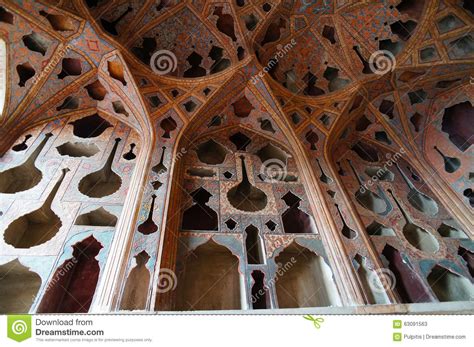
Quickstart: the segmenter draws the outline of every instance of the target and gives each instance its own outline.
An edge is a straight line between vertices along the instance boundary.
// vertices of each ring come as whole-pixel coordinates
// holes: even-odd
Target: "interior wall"
[[[436,177],[426,177],[417,170],[410,159],[412,155],[408,147],[400,148],[389,130],[382,125],[369,108],[365,109],[361,106],[353,120],[332,147],[334,151],[331,155],[333,167],[337,168],[337,176],[363,228],[359,229],[359,223],[347,224],[350,219],[341,210],[346,223],[341,230],[349,228],[358,232],[353,239],[345,239],[349,252],[356,255],[359,249],[360,236],[370,240],[369,244],[380,257],[374,261],[382,263],[383,269],[378,272],[379,281],[388,281],[384,289],[388,293],[393,292],[395,301],[408,302],[432,302],[436,301],[421,264],[424,260],[433,259],[440,261],[457,251],[461,244],[473,245],[466,232],[461,227],[456,217],[452,215],[431,188]],[[459,268],[464,275],[470,270],[460,258],[453,258],[448,261],[453,268]],[[383,110],[387,113],[393,112],[393,118],[397,120],[399,109]],[[377,98],[377,105],[382,100],[389,100],[390,96]],[[374,264],[368,264],[368,270],[374,269]]]
[[[165,260],[176,259],[176,271],[181,271],[181,252],[173,255],[166,239],[171,233],[170,225],[179,227],[176,237],[198,238],[205,235],[219,235],[221,242],[235,246],[235,252],[245,261],[240,267],[245,276],[243,293],[252,293],[252,271],[258,269],[268,276],[272,270],[267,261],[281,244],[287,244],[300,235],[316,240],[320,240],[320,236],[314,220],[307,196],[305,180],[298,170],[295,156],[287,147],[270,136],[254,131],[245,126],[234,126],[216,130],[211,125],[201,137],[182,145],[186,150],[186,154],[179,159],[175,180],[181,180],[187,194],[181,189],[177,189],[177,196],[171,195],[170,218],[166,232],[163,252]],[[242,293],[240,309],[252,309],[253,298]],[[267,120],[266,125],[283,137],[275,122],[271,121],[267,113],[261,113]],[[246,238],[249,228],[256,228],[259,236],[252,241]],[[178,297],[183,295],[179,289],[176,294],[177,308],[188,309]],[[268,289],[268,307],[273,300],[274,294]],[[245,122],[256,123],[255,116],[249,115]],[[231,109],[228,120],[232,123],[236,111]],[[291,215],[291,223],[285,223],[287,215]],[[247,247],[256,254],[246,255]],[[186,247],[177,241],[178,246],[186,251]],[[190,218],[191,212],[196,212],[197,217]],[[176,213],[176,209],[181,210],[182,216]],[[175,266],[168,263],[166,268]],[[178,279],[178,288],[182,280]],[[202,126],[207,126],[205,121]],[[205,222],[209,219],[212,223]]]
[[[37,126],[23,133],[0,160],[0,176],[2,180],[0,198],[0,209],[2,216],[0,223],[0,231],[3,235],[0,241],[0,251],[2,255],[11,256],[60,257],[65,251],[66,244],[77,235],[87,230],[106,234],[114,229],[122,212],[122,206],[128,194],[128,186],[135,167],[135,156],[140,152],[140,141],[137,135],[130,127],[103,113],[76,111],[67,117]],[[86,295],[92,294],[79,306],[61,304],[57,307],[40,308],[51,312],[87,312],[94,293],[93,290]],[[80,302],[84,295],[79,288],[84,288],[84,281],[74,276],[70,278],[69,291],[77,294]],[[58,268],[50,268],[54,263],[45,261],[39,265],[41,273],[50,273],[55,277],[63,264],[57,264]],[[90,280],[97,281],[102,263],[98,263],[95,270],[83,268]],[[36,304],[44,296],[48,294],[49,283],[45,290],[32,297]],[[82,181],[87,181],[91,187],[81,191],[80,187]],[[108,237],[102,246],[107,250],[111,241]],[[71,269],[67,268],[67,277],[72,275]],[[100,196],[94,196],[95,192],[101,192]],[[53,301],[60,301],[57,295]],[[134,144],[133,153],[130,144]],[[29,312],[27,306],[23,312]]]
[[[472,208],[472,192],[468,153],[448,143],[439,118],[430,120],[428,114],[439,116],[440,105],[469,101],[468,83],[462,96],[436,91],[460,82],[459,71],[463,72],[472,55],[469,12],[458,2],[402,1],[398,5],[383,2],[352,6],[349,1],[340,6],[330,5],[323,27],[302,26],[303,21],[314,22],[315,11],[302,14],[297,5],[282,6],[245,2],[245,6],[223,4],[204,6],[199,1],[186,4],[161,1],[160,8],[143,16],[135,2],[116,20],[116,6],[108,3],[98,12],[94,1],[75,4],[76,16],[65,1],[55,9],[35,0],[26,8],[10,2],[1,5],[0,31],[8,37],[8,71],[10,96],[8,120],[0,145],[0,154],[7,147],[13,147],[0,160],[0,175],[17,166],[24,169],[10,172],[0,180],[0,233],[0,254],[10,256],[61,254],[70,238],[87,229],[100,232],[117,224],[117,234],[101,293],[101,309],[109,311],[122,302],[126,309],[141,309],[154,300],[161,269],[177,270],[179,237],[217,237],[240,257],[240,301],[251,288],[251,275],[256,268],[267,277],[276,270],[266,263],[302,233],[305,240],[325,241],[325,249],[346,305],[364,303],[350,260],[360,253],[366,260],[359,275],[373,274],[380,265],[391,267],[382,251],[387,244],[397,251],[397,264],[412,264],[414,277],[425,293],[432,295],[422,260],[444,261],[470,280],[473,243],[449,211],[448,200],[461,212]],[[382,196],[371,209],[361,206],[354,193],[376,173],[386,154],[398,150],[392,131],[420,132],[416,137],[400,137],[403,143],[419,145],[424,133],[428,140],[422,146],[434,168],[445,165],[441,176],[460,197],[462,208],[451,198],[437,202],[441,212],[434,217],[410,207],[410,193],[397,172],[390,172],[366,189]],[[177,70],[170,73],[176,77],[216,76],[189,80],[150,75],[150,55],[166,34],[184,33],[164,13],[175,6],[183,6],[173,14],[187,20],[188,29],[210,18],[216,30],[201,26],[199,37],[213,46],[166,42],[178,58]],[[361,135],[382,154],[375,162],[367,146],[353,156],[354,137],[343,138],[328,153],[335,162],[325,161],[328,150],[324,142],[335,134],[333,125],[348,115],[344,112],[351,96],[365,92],[380,115],[368,113],[348,133]],[[398,59],[391,78],[375,76],[368,61],[371,52],[364,42],[378,42],[372,48],[387,49]],[[425,74],[421,69],[433,70],[448,75],[458,72],[452,79],[434,81],[431,90],[421,88],[397,99],[406,90],[392,91],[404,83]],[[266,64],[276,49],[287,45],[296,38],[303,39],[311,54],[302,58],[299,49],[292,50],[262,78],[253,74]],[[82,109],[97,109],[116,115],[100,136],[83,139],[81,128],[94,132],[105,124],[82,125]],[[263,244],[258,265],[246,258],[244,231],[251,224],[257,228]],[[385,18],[357,35],[340,35],[339,13],[362,20],[343,28],[357,32],[364,20],[378,13]],[[115,42],[131,42],[128,34],[153,18],[154,25],[133,39],[132,51],[125,53],[134,77],[107,35],[113,35]],[[413,180],[414,188],[431,197],[430,176],[422,177],[406,158],[402,168]],[[290,145],[287,136],[293,129],[310,153],[306,162],[299,148]],[[24,124],[36,124],[50,118],[46,129],[34,128],[18,137],[13,146],[9,142]],[[34,160],[22,166],[50,129],[54,136]],[[179,132],[189,121],[191,145],[177,149]],[[146,249],[152,260],[151,264],[135,264],[133,259]],[[419,128],[420,117],[438,128],[432,132]],[[261,47],[246,47],[242,33],[259,42]],[[404,210],[417,225],[408,228],[403,224]],[[165,226],[162,219],[169,209],[177,217]],[[151,140],[149,118],[154,120],[157,140]],[[343,152],[350,153],[356,172],[354,176]],[[404,112],[393,110],[395,104],[414,106]],[[468,129],[471,123],[463,121],[464,128],[455,130],[455,136]],[[312,273],[325,267],[312,260]],[[286,115],[293,128],[280,127]],[[46,214],[43,207],[50,196],[54,198]],[[446,21],[444,15],[449,12],[459,21]],[[59,174],[66,166],[70,170],[62,181]],[[248,183],[242,184],[245,165],[248,171]],[[272,88],[271,77],[285,88]],[[22,237],[33,230],[42,237]],[[138,135],[129,129],[136,125],[143,130]],[[63,52],[59,43],[74,45]],[[397,302],[389,289],[386,300]],[[390,130],[381,124],[383,119],[394,127]],[[111,166],[102,170],[112,152]],[[172,184],[179,193],[168,196]],[[433,143],[449,158],[434,151]],[[143,154],[143,144],[154,149]],[[49,269],[55,277],[61,267]],[[346,46],[355,48],[340,56]],[[217,44],[231,38],[229,46]],[[182,159],[182,148],[190,154]],[[304,164],[300,173],[295,163]],[[143,118],[135,119],[137,109]],[[314,176],[318,182],[304,180]],[[294,117],[291,108],[301,113]],[[229,74],[215,74],[226,69]],[[303,289],[314,284],[300,284]],[[240,307],[252,306],[242,301]],[[439,35],[426,35],[436,30]],[[0,82],[0,112],[2,91]]]

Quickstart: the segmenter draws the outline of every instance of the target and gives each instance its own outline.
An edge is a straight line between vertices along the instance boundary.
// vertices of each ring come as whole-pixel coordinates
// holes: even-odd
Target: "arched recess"
[[[143,310],[146,306],[150,275],[149,271],[146,266],[146,264],[150,257],[144,250],[135,256],[136,266],[131,270],[126,283],[120,307],[123,310]]]
[[[400,147],[391,134],[377,118],[367,109],[360,109],[355,111],[351,121],[339,125],[339,129],[334,133],[326,151],[329,159],[331,172],[336,180],[339,197],[349,210],[348,215],[356,221],[351,227],[356,228],[362,238],[367,240],[365,247],[371,256],[368,260],[381,266],[391,280],[396,278],[396,286],[383,286],[388,295],[392,291],[391,302],[434,302],[435,299],[420,267],[420,262],[426,259],[436,259],[440,261],[447,258],[450,249],[457,249],[467,234],[462,228],[460,223],[434,192],[428,182],[434,178],[421,174],[416,168],[412,158],[413,154]],[[357,239],[345,241],[350,252],[354,254],[359,246]],[[415,293],[407,293],[406,288],[415,288],[411,281],[417,282]],[[464,263],[457,258],[457,266],[465,267]],[[413,264],[404,268],[403,264]]]
[[[28,163],[26,171],[39,179],[34,180],[35,185],[28,184],[27,189],[17,193],[0,193],[0,200],[5,198],[12,202],[12,206],[22,206],[22,208],[2,209],[3,215],[0,231],[2,235],[14,221],[20,219],[44,205],[49,205],[48,193],[51,193],[52,202],[50,214],[42,214],[43,218],[51,215],[61,222],[52,224],[57,229],[51,238],[40,244],[33,244],[32,248],[39,249],[38,254],[59,255],[61,243],[71,229],[81,227],[73,225],[76,217],[94,204],[105,204],[117,212],[118,219],[111,224],[107,223],[107,227],[116,229],[112,243],[124,241],[129,235],[130,218],[135,219],[133,201],[140,195],[143,184],[141,177],[146,171],[146,166],[149,159],[146,152],[148,137],[144,134],[139,134],[124,123],[105,112],[97,112],[93,109],[78,109],[64,114],[57,120],[40,124],[23,133],[0,160],[0,176],[4,175],[8,170],[23,167]],[[110,168],[112,174],[120,177],[120,183],[112,193],[101,198],[92,197],[79,191],[79,182],[87,176],[95,175],[97,184],[107,184],[107,173],[104,182],[99,175]],[[59,182],[59,173],[67,164],[71,169],[65,176],[58,190],[53,189],[54,183]],[[119,261],[125,251],[111,251],[107,261]],[[46,222],[51,223],[52,218],[33,220],[29,223],[41,222],[42,230],[51,231]],[[131,142],[135,144],[135,158],[128,160],[123,156],[129,151]],[[111,288],[107,288],[102,294],[110,301],[115,297]],[[87,149],[93,146],[95,154],[89,156]],[[97,224],[89,227],[95,229],[102,221],[90,221]],[[102,283],[113,280],[109,275]],[[63,151],[65,142],[69,144],[69,148]],[[19,249],[17,255],[22,255],[25,250]],[[120,264],[112,269],[115,275]],[[2,180],[5,184],[10,178]],[[5,243],[2,236],[0,242]],[[59,106],[64,101],[60,99]]]
[[[358,254],[353,258],[353,263],[365,292],[367,299],[368,304],[389,304],[390,300],[387,294],[383,289],[384,285],[376,272],[367,265],[368,259],[364,257]]]
[[[4,115],[3,113],[5,107],[7,94],[7,48],[6,43],[0,36],[0,119],[2,119]]]
[[[119,207],[125,203],[130,184],[136,165],[136,160],[128,162],[121,155],[127,151],[126,144],[132,142],[138,144],[141,150],[139,135],[125,124],[102,112],[97,113],[92,110],[79,110],[60,119],[36,126],[23,133],[0,161],[0,199],[6,199],[15,205],[22,206],[18,212],[13,209],[5,209],[0,230],[5,237],[1,242],[12,244],[16,249],[37,247],[56,237],[64,239],[76,216],[77,208],[83,207],[87,208],[91,202],[106,203]],[[110,185],[113,189],[99,197],[94,196],[94,192]],[[94,155],[88,157],[83,149],[91,145],[95,147]],[[14,238],[14,230],[25,233],[21,242]],[[68,150],[61,150],[66,142],[72,145],[74,155]],[[85,190],[80,190],[81,182],[89,180],[89,187]],[[79,203],[74,208],[66,205],[70,200]],[[64,176],[57,177],[64,170]],[[26,221],[30,228],[24,227]],[[78,170],[71,169],[79,166]]]
[[[73,252],[72,257],[64,261],[56,270],[44,294],[41,302],[37,310],[38,313],[88,313],[94,295],[98,280],[100,271],[99,263],[96,258],[103,246],[92,235],[87,238],[77,243],[73,247]]]
[[[332,306],[339,306],[341,303],[337,289],[335,285],[332,272],[325,259],[294,242],[287,247],[275,258],[275,262],[279,264],[277,272],[279,275],[275,283],[278,306],[280,308],[317,307]]]
[[[42,283],[41,278],[38,274],[21,264],[18,258],[0,266],[0,313],[3,314],[24,313],[28,313],[37,295]]]
[[[199,246],[194,250],[187,254],[185,259],[182,259],[184,271],[179,275],[177,289],[175,310],[183,311],[196,310],[234,310],[241,309],[239,263],[239,259],[234,255],[225,247],[218,244],[211,240]]]
[[[259,234],[259,231],[255,226],[251,225],[245,229],[245,246],[247,257],[247,264],[261,264],[265,263],[265,259],[263,243],[261,238]]]
[[[432,103],[420,106],[425,115],[420,126],[423,135],[417,143],[427,163],[458,197],[467,211],[472,212],[474,208],[474,193],[472,182],[474,175],[472,164],[473,147],[474,141],[472,137],[474,130],[474,103],[472,99],[472,84],[465,83],[443,91],[434,90],[426,88],[429,97],[433,99]]]
[[[240,87],[232,95],[213,99],[211,109],[201,110],[202,118],[197,118],[182,133],[177,148],[184,148],[185,152],[175,163],[173,179],[165,231],[163,238],[160,268],[175,271],[180,254],[180,238],[186,238],[201,234],[240,237],[239,253],[245,258],[245,229],[251,225],[258,229],[265,244],[265,258],[270,257],[277,242],[290,242],[302,234],[309,239],[322,240],[320,227],[323,217],[317,213],[318,203],[314,203],[313,187],[307,180],[311,178],[302,168],[307,165],[294,135],[278,117],[249,89]],[[198,204],[193,195],[205,193],[207,199],[199,199],[200,203],[210,208],[218,215],[218,228],[203,230],[183,223],[184,213]],[[173,308],[175,293],[169,292],[156,294],[155,310],[168,310]],[[296,217],[304,216],[305,222],[285,227],[282,217],[288,209],[297,210]],[[244,268],[245,292],[251,293],[251,266],[257,267],[267,273],[268,264],[263,262]],[[246,298],[246,307],[251,307],[250,298]],[[238,83],[238,76],[231,83]],[[228,86],[222,90],[234,90]],[[273,293],[270,301],[274,302]]]
[[[326,206],[328,213],[328,231],[331,247],[327,249],[329,262],[333,259],[337,259],[337,272],[334,265],[331,265],[335,275],[335,280],[340,289],[339,281],[343,281],[346,285],[350,286],[353,296],[350,301],[354,304],[371,304],[374,300],[373,295],[364,288],[366,280],[364,271],[360,271],[360,265],[355,261],[349,261],[359,255],[364,256],[366,260],[364,266],[365,270],[369,269],[376,274],[383,264],[374,253],[371,241],[363,230],[354,207],[346,196],[343,188],[340,183],[340,176],[344,177],[350,174],[346,167],[342,167],[342,160],[344,152],[335,154],[339,146],[338,137],[345,138],[347,134],[336,130],[340,120],[346,120],[343,113],[335,123],[332,133],[323,128],[316,123],[303,123],[298,130],[300,140],[305,150],[310,166],[309,170],[313,172],[320,192],[317,197],[321,200],[321,205]],[[347,101],[343,104],[345,110],[362,106],[364,98],[359,94],[353,101]],[[395,296],[389,287],[387,291],[381,295],[383,301],[395,302]],[[345,292],[341,292],[342,299],[346,303]],[[291,120],[296,113],[288,112]],[[375,282],[379,283],[380,279],[375,275]],[[358,254],[362,249],[364,253]],[[298,115],[303,113],[299,110]]]
[[[128,152],[122,153],[121,160],[129,163],[133,162],[136,168],[130,178],[128,193],[124,202],[122,213],[116,225],[115,234],[110,250],[110,254],[102,272],[101,280],[98,284],[91,312],[108,312],[120,306],[118,293],[126,280],[127,262],[131,252],[132,233],[130,231],[135,227],[138,217],[136,211],[140,208],[155,145],[155,132],[146,103],[125,60],[119,51],[115,50],[104,56],[101,62],[99,74],[107,83],[108,90],[114,92],[114,101],[108,106],[108,110],[118,118],[126,119],[133,115],[139,136],[139,141],[134,142],[139,149],[135,148],[136,157],[130,161],[123,156]],[[120,65],[118,72],[113,70]],[[127,152],[132,143],[128,143]],[[111,70],[111,66],[116,67]],[[116,102],[121,100],[121,104]]]
[[[218,235],[238,235],[242,240],[239,247],[243,257],[248,259],[245,271],[250,275],[252,266],[266,267],[265,242],[271,242],[267,235],[292,241],[297,235],[304,235],[316,239],[320,239],[306,193],[305,183],[297,168],[294,156],[287,146],[261,133],[240,125],[205,133],[190,144],[179,144],[178,148],[189,148],[177,164],[175,179],[186,190],[180,189],[176,196],[172,194],[167,233],[171,232],[170,225],[177,225],[177,233],[165,235],[165,239],[175,235],[178,243],[180,238],[199,233]],[[165,241],[164,255],[167,262],[162,267],[173,269],[181,263],[179,248],[176,255],[171,256],[171,250],[165,247],[170,244]],[[185,310],[179,298],[179,290],[175,299],[169,299]],[[293,217],[293,223],[285,223],[287,214]],[[250,255],[245,253],[250,249],[256,253]],[[250,307],[250,301],[245,306]]]
[[[439,301],[443,302],[448,301],[471,301],[474,295],[474,285],[472,281],[461,275],[457,274],[442,266],[436,265],[431,271],[427,278],[428,281],[433,291],[436,295]]]
[[[375,137],[380,128],[392,142],[391,148],[403,147],[406,151],[406,157],[416,175],[426,178],[426,185],[443,205],[448,212],[452,214],[471,237],[473,228],[470,201],[470,188],[469,163],[472,150],[469,146],[472,141],[469,137],[472,132],[472,123],[468,119],[472,117],[471,88],[469,81],[469,73],[462,64],[439,65],[433,69],[402,70],[398,74],[398,90],[383,94],[372,100],[371,105],[365,110],[366,114],[375,117],[376,122],[364,132],[359,132],[360,135],[373,138],[381,145],[387,145]],[[424,74],[418,83],[407,75]],[[401,80],[408,78],[403,85]],[[407,171],[411,170],[401,167]]]

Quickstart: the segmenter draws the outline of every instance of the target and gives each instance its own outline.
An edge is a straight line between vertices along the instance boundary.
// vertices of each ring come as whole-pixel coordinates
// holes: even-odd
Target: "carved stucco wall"
[[[239,129],[259,144],[246,155],[256,186],[262,162],[252,154],[269,143],[279,144],[290,156],[286,172],[297,177],[297,183],[286,182],[271,194],[279,212],[273,218],[279,219],[285,210],[280,197],[289,190],[301,199],[301,208],[315,219],[317,235],[287,235],[277,219],[274,232],[267,230],[260,215],[258,227],[268,255],[265,265],[259,267],[268,281],[277,277],[274,259],[293,241],[324,259],[330,267],[341,302],[337,305],[381,312],[385,309],[371,306],[373,294],[360,273],[377,273],[390,267],[382,253],[387,244],[395,249],[412,265],[423,286],[435,298],[427,279],[436,264],[472,282],[472,146],[461,150],[449,139],[460,130],[446,130],[446,109],[465,103],[467,117],[472,117],[473,38],[469,30],[473,21],[472,7],[465,1],[394,1],[380,2],[344,1],[313,2],[289,1],[272,2],[250,1],[217,3],[213,1],[166,2],[164,7],[152,1],[53,1],[5,1],[0,8],[0,36],[6,41],[6,101],[1,120],[1,173],[22,162],[51,127],[54,136],[35,163],[45,176],[38,185],[25,193],[1,194],[1,230],[42,202],[66,163],[78,169],[67,175],[52,206],[64,222],[57,236],[42,246],[32,247],[28,256],[5,245],[0,253],[2,265],[16,259],[40,276],[43,282],[31,310],[36,308],[56,267],[69,257],[74,243],[92,234],[103,246],[97,257],[101,272],[90,312],[118,311],[130,272],[137,266],[137,255],[147,252],[145,267],[150,276],[148,287],[142,288],[146,310],[173,309],[175,290],[160,293],[163,269],[175,270],[187,247],[193,249],[209,238],[229,249],[239,260],[243,307],[251,307],[252,272],[245,259],[245,226],[256,223],[254,216],[224,209],[210,199],[219,219],[218,231],[180,231],[183,211],[192,205],[189,193],[202,185],[215,196],[226,193],[223,171],[232,173],[231,183],[239,180],[239,164],[235,157],[221,167],[200,162],[196,155],[196,146],[212,138],[235,151],[227,138]],[[119,132],[123,135],[113,164],[122,178],[122,189],[110,198],[86,198],[77,191],[81,176],[99,169]],[[408,186],[392,164],[388,180],[368,184],[375,167],[383,167],[392,157],[419,190],[434,200],[440,210],[434,218],[414,209],[407,200]],[[403,234],[404,218],[389,190],[417,223],[436,238],[440,250],[433,256],[412,247]],[[113,125],[98,141],[80,140],[72,132],[70,122],[97,113]],[[358,176],[391,207],[380,214],[363,208],[355,197],[359,185],[347,159],[351,162]],[[115,228],[74,226],[75,217],[101,206],[118,217]],[[62,157],[54,148],[66,142],[85,142],[97,145],[100,151],[89,158],[78,159]],[[167,75],[154,74],[149,65],[151,55],[158,49],[168,49],[177,57],[177,68]],[[387,50],[394,58],[386,72],[374,72],[369,58],[378,50]],[[375,148],[378,158],[371,163],[351,149],[360,141]],[[398,289],[389,287],[384,301],[395,305],[387,310],[405,312]],[[219,180],[191,177],[185,172],[192,166],[214,171]],[[370,225],[391,226],[396,236],[375,235]],[[245,95],[253,110],[244,118],[245,108],[232,106]],[[459,160],[448,170],[434,146],[447,156]],[[270,286],[270,308],[278,308],[274,286]],[[238,227],[233,233],[224,222],[234,217]],[[465,133],[472,133],[472,121],[465,121]],[[140,232],[148,220],[152,233]],[[25,151],[13,151],[15,145],[27,145]],[[427,311],[444,309],[435,302]],[[122,157],[131,152],[136,156],[129,161]],[[164,169],[153,171],[163,158]]]

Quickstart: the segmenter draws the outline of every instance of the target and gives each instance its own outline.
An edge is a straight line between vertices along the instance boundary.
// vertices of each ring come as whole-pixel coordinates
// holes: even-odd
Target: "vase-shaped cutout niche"
[[[36,149],[31,153],[27,160],[20,165],[7,170],[0,173],[0,193],[12,194],[31,189],[39,183],[43,176],[42,172],[35,166],[35,162],[41,152],[45,146],[52,134],[48,132]]]
[[[18,218],[11,223],[5,231],[4,235],[4,239],[6,243],[11,245],[16,248],[28,248],[40,245],[52,239],[57,233],[62,225],[61,220],[51,208],[54,199],[65,176],[70,169],[66,168],[61,171],[63,172],[41,207],[33,211]]]
[[[122,181],[120,176],[112,170],[112,165],[116,151],[117,151],[118,143],[122,140],[118,137],[106,162],[102,168],[94,172],[83,177],[79,183],[79,191],[85,195],[94,198],[101,198],[113,194],[120,188]]]

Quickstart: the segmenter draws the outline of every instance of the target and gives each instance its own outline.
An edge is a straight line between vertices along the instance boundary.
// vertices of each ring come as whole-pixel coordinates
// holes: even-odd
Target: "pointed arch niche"
[[[96,258],[103,247],[92,235],[72,246],[73,250],[72,257],[65,260],[56,270],[48,286],[40,304],[37,310],[38,313],[88,313],[95,292],[100,272],[99,262]]]
[[[229,249],[211,240],[199,246],[183,259],[183,271],[178,278],[178,283],[175,309],[180,311],[199,310],[234,310],[241,309],[240,289],[241,283],[239,272],[239,260]]]
[[[340,132],[332,137],[333,141],[328,146],[330,174],[334,176],[338,184],[328,185],[332,190],[341,192],[332,198],[339,211],[335,211],[341,222],[341,232],[348,227],[358,231],[359,237],[345,241],[349,253],[356,253],[359,249],[368,248],[378,256],[364,260],[373,269],[385,278],[372,277],[372,282],[381,281],[388,300],[393,303],[437,302],[433,291],[442,290],[426,281],[420,263],[428,259],[439,261],[447,258],[450,250],[459,248],[463,242],[469,242],[467,230],[463,230],[461,224],[443,203],[434,190],[436,186],[431,182],[436,177],[424,177],[417,168],[418,163],[411,159],[414,155],[405,148],[400,148],[393,137],[391,130],[385,127],[369,108],[365,109],[353,107],[352,120],[345,125],[341,125]],[[449,273],[442,277],[435,271],[431,278],[439,277],[448,289],[463,282],[459,276]],[[456,266],[469,274],[468,264],[459,257],[456,261]],[[367,288],[362,288],[369,304],[376,302]],[[463,296],[449,294],[441,294],[445,301],[450,301]],[[361,282],[365,281],[360,271],[361,263],[356,261],[354,265]]]
[[[136,265],[130,272],[127,279],[120,307],[123,310],[141,310],[145,309],[147,298],[150,276],[149,270],[147,269],[146,265],[150,257],[145,250],[135,256]]]
[[[426,89],[428,95],[425,102],[417,105],[417,111],[424,115],[420,119],[419,130],[424,135],[417,137],[417,144],[425,159],[427,164],[436,172],[436,176],[443,180],[452,192],[457,193],[459,199],[466,207],[465,212],[471,212],[474,207],[474,196],[472,186],[472,154],[474,141],[472,135],[474,131],[474,105],[471,92],[473,84],[466,80],[459,79],[457,84],[450,88],[440,89],[441,88]],[[463,79],[468,79],[468,76],[463,76]],[[409,115],[413,114],[412,110]]]
[[[463,276],[455,273],[437,264],[432,270],[428,276],[427,279],[433,291],[436,295],[439,301],[443,302],[448,301],[470,301],[474,296],[474,285],[470,280]]]
[[[191,257],[184,259],[188,240],[201,237],[219,237],[219,243],[224,244],[239,258],[240,270],[243,280],[239,293],[239,305],[226,305],[235,309],[262,309],[261,305],[255,305],[252,297],[254,278],[251,273],[259,273],[263,283],[263,278],[270,278],[270,265],[268,261],[277,243],[290,244],[297,236],[322,241],[308,194],[309,186],[299,168],[304,158],[296,158],[295,149],[289,142],[297,140],[282,130],[280,125],[250,91],[246,90],[225,101],[220,100],[218,110],[203,111],[202,115],[210,115],[190,124],[192,125],[184,131],[176,148],[187,150],[175,161],[174,174],[162,251],[160,268],[189,274],[189,266],[196,270],[193,276],[213,278],[218,261],[210,262],[208,266],[200,266],[202,262],[193,263]],[[156,293],[155,310],[197,309],[183,300],[188,297],[194,298],[195,294],[178,289],[167,293]],[[268,309],[274,308],[275,296],[272,285],[264,289]],[[212,302],[201,301],[199,309],[212,309],[216,304]],[[207,256],[211,259],[214,248],[206,247]],[[225,291],[223,285],[217,285],[216,291]]]
[[[332,271],[324,258],[316,254],[308,249],[293,242],[280,253],[275,259],[278,268],[277,272],[278,276],[275,285],[279,308],[319,307],[330,306],[339,306],[341,302],[333,277]]]
[[[138,162],[146,158],[143,148],[146,137],[139,136],[137,131],[108,113],[89,109],[85,110],[80,109],[64,115],[57,119],[34,126],[20,134],[11,147],[0,160],[0,201],[8,201],[12,203],[2,208],[2,217],[0,223],[0,248],[10,247],[11,256],[35,255],[41,260],[62,256],[64,242],[72,232],[88,230],[100,231],[101,235],[115,235],[104,241],[100,241],[104,250],[103,254],[109,254],[110,247],[118,238],[118,230],[124,228],[130,208],[124,208],[138,190],[130,187],[141,187],[142,183],[138,181],[143,163]],[[41,303],[35,302],[33,308],[41,312],[89,312],[91,303],[86,296],[79,306],[75,306],[61,290],[50,285],[38,293],[38,297],[44,298]],[[79,183],[83,178],[98,172],[97,185],[106,184],[112,172],[121,178],[120,187],[110,195],[94,200],[86,194],[82,194],[78,189]],[[70,262],[64,265],[69,269],[74,264],[74,273],[63,286],[70,292],[78,291],[79,298],[85,289],[85,282],[79,276],[79,265]],[[98,277],[93,280],[93,273],[100,273],[109,259],[104,258],[97,263],[96,269],[87,275],[88,280],[96,281],[90,292],[94,295]],[[137,157],[133,160],[127,160],[122,157],[129,149],[129,143],[135,143]],[[17,229],[24,232],[23,242],[10,241],[12,232]],[[84,153],[83,148],[92,144],[98,150],[92,155],[75,155]],[[62,146],[69,143],[76,151],[61,151]],[[30,226],[25,228],[25,219]],[[106,295],[114,296],[110,290]],[[104,205],[106,210],[97,208]],[[106,173],[102,181],[101,173]],[[16,294],[21,295],[21,291],[17,290]],[[121,254],[119,251],[110,254]],[[60,99],[58,105],[64,102]]]

